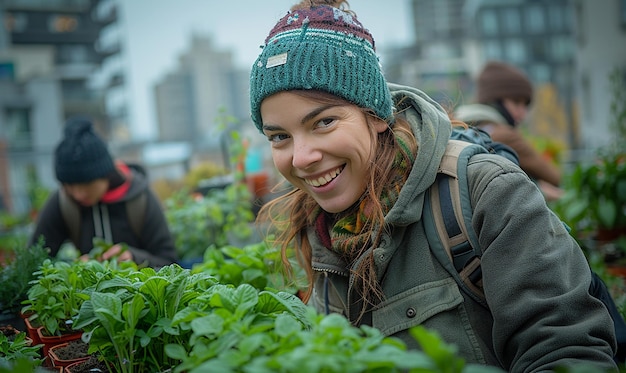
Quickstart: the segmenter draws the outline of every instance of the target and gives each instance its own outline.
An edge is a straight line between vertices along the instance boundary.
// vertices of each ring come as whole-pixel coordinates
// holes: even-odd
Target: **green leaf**
[[[224,323],[224,319],[216,314],[211,314],[204,317],[198,318],[191,321],[191,327],[194,333],[198,335],[206,335],[204,336],[218,335],[223,332]]]
[[[187,357],[187,353],[184,347],[178,344],[167,344],[164,348],[166,355],[171,358],[177,360],[183,360]]]
[[[609,228],[613,227],[616,220],[617,214],[617,207],[614,202],[605,198],[600,198],[598,202],[598,217],[600,221],[601,226]]]

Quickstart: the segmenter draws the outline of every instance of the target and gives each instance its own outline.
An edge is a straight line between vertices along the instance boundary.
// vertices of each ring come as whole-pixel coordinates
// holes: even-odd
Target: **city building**
[[[61,138],[65,119],[77,114],[89,115],[94,118],[97,130],[106,138],[122,140],[127,132],[124,108],[108,103],[109,94],[125,84],[120,59],[121,46],[117,26],[117,10],[115,0],[1,0],[0,5],[0,16],[2,20],[0,31],[0,155],[0,195],[4,209],[14,213],[23,213],[30,208],[29,189],[37,183],[52,189],[56,184],[52,163],[54,147]],[[111,108],[111,117],[106,111]]]
[[[626,90],[626,0],[603,0],[599,2],[592,2],[581,0],[572,0],[574,12],[574,23],[576,68],[574,85],[579,101],[579,116],[581,136],[590,151],[604,147],[613,140],[612,126],[616,119],[611,107],[615,99],[612,89],[612,77],[617,80],[615,84],[621,84],[623,95]],[[622,100],[621,107],[625,105]]]

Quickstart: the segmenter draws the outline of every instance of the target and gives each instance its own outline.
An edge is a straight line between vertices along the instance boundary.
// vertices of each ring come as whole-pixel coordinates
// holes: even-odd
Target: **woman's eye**
[[[284,134],[270,134],[272,135],[267,135],[267,137],[268,141],[276,143],[280,142],[288,138],[288,135]]]
[[[315,124],[319,127],[324,128],[328,127],[333,124],[334,121],[335,123],[335,118],[325,118],[320,120]]]

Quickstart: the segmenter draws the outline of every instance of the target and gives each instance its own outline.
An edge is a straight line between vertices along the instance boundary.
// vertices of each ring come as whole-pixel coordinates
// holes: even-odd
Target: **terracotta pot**
[[[62,357],[63,355],[61,350],[68,348],[73,341],[59,344],[50,347],[48,351],[48,355],[54,367],[66,367],[71,364],[76,362],[80,362],[89,359],[86,348],[83,354],[83,351],[76,350],[78,356],[70,359]],[[85,348],[89,345],[85,343]]]
[[[44,357],[44,358],[42,362],[41,369],[38,369],[35,371],[40,372],[47,372],[45,373],[52,372],[56,372],[63,373],[63,367],[54,367],[49,357],[48,356]]]
[[[25,328],[26,326],[26,331],[29,337],[33,341],[33,345],[37,345],[42,343],[40,337],[39,339],[39,334],[38,330],[42,328],[42,326],[37,326],[33,324],[29,318],[24,318]]]
[[[45,330],[42,326],[41,328],[37,329],[37,333],[40,340],[43,345],[43,356],[48,356],[49,352],[49,349],[53,346],[65,343],[73,340],[80,339],[83,333],[82,331],[74,332],[68,334],[64,334],[59,336],[51,336],[45,335]]]
[[[21,333],[25,333],[25,332],[16,328],[11,325],[3,325],[1,326],[0,327],[0,332],[1,332],[10,340],[14,337]],[[33,342],[31,338],[27,336],[25,338],[25,342],[30,346],[31,346]]]
[[[602,242],[612,242],[616,240],[621,236],[626,236],[626,227],[618,227],[609,229],[603,228],[598,228],[596,233],[595,240]]]
[[[621,278],[626,278],[626,266],[612,265],[607,265],[606,269],[608,273],[614,276],[623,277]]]
[[[100,371],[105,372],[113,371],[111,367],[108,367],[106,363],[98,361],[98,359],[95,355],[91,355],[85,360],[81,361],[72,363],[63,368],[63,373],[79,373],[93,371],[98,371],[96,370],[90,370],[96,368],[100,368]]]

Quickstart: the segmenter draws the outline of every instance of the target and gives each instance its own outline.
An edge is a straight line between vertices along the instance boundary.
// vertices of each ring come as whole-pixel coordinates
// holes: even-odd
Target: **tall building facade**
[[[469,31],[479,64],[471,69],[474,71],[487,61],[492,60],[506,61],[518,67],[527,73],[535,88],[533,110],[526,127],[534,135],[557,142],[568,148],[577,148],[581,146],[578,126],[574,112],[575,104],[574,82],[575,78],[575,45],[573,33],[573,15],[570,0],[536,0],[532,1],[514,0],[468,0],[466,12],[471,27]]]
[[[238,124],[249,120],[247,87],[248,83],[248,75],[235,68],[231,51],[224,51],[216,49],[209,37],[194,35],[188,50],[179,57],[179,63],[176,70],[164,76],[154,87],[154,95],[160,141],[186,141],[192,144],[193,148],[199,150],[217,145],[216,135],[224,129],[219,126]],[[231,123],[226,123],[222,120],[225,116],[232,117]]]
[[[592,2],[581,0],[573,0],[576,61],[575,88],[579,98],[579,105],[581,137],[589,149],[595,149],[604,147],[614,139],[612,126],[619,120],[611,107],[616,99],[612,90],[613,84],[621,84],[622,92],[626,92],[626,0],[605,0],[598,2]],[[615,106],[624,108],[624,103],[619,104]]]
[[[505,61],[517,66],[527,73],[538,89],[542,104],[533,112],[528,129],[536,135],[557,139],[572,146],[577,146],[577,128],[573,119],[574,97],[574,42],[572,30],[572,8],[569,0],[411,0],[415,44],[397,51],[391,66],[387,65],[388,75],[392,80],[415,85],[423,90],[449,110],[460,104],[472,102],[475,94],[474,80],[482,67],[489,60]],[[552,88],[543,88],[547,84]]]
[[[466,0],[409,0],[410,4],[414,38],[414,44],[388,52],[385,65],[385,72],[389,80],[418,87],[442,104],[451,107],[463,99],[462,92],[468,91],[471,87],[471,78],[468,65],[468,57],[464,47],[468,39],[466,23],[467,20],[463,13]]]
[[[0,177],[0,207],[15,213],[22,213],[30,209],[29,187],[36,184],[51,188],[56,185],[52,164],[54,147],[62,136],[63,124],[68,117],[79,114],[91,115],[95,120],[97,129],[106,139],[119,132],[115,127],[119,122],[108,118],[106,100],[109,89],[123,82],[123,77],[119,74],[101,71],[102,66],[118,56],[120,49],[112,42],[102,37],[114,29],[117,21],[116,5],[114,0],[1,0],[0,5],[0,16],[2,20],[0,35]]]

